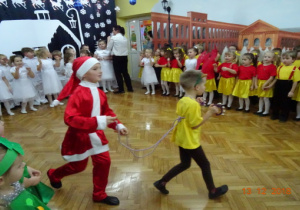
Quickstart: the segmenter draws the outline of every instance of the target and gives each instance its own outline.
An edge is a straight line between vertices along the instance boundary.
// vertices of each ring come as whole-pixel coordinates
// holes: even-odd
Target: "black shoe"
[[[242,108],[237,108],[234,110],[238,111],[242,111],[244,109]]]
[[[285,122],[289,119],[287,117],[281,116],[279,118],[279,122]]]
[[[130,90],[127,91],[129,92],[134,92],[134,90],[132,89]]]
[[[152,184],[163,194],[169,194],[169,191],[164,187],[166,186],[162,185],[160,180],[159,180],[154,183]]]
[[[164,95],[166,96],[170,96],[170,93],[166,94]]]
[[[294,121],[300,121],[300,118],[296,118],[295,116]]]
[[[272,120],[276,120],[279,119],[279,116],[277,115],[273,115],[269,118]]]
[[[263,112],[255,112],[252,114],[259,115],[260,116]]]
[[[245,108],[244,112],[247,113],[251,112],[250,111],[250,109],[246,110]]]
[[[216,189],[215,193],[209,193],[209,199],[214,199],[219,197],[223,195],[228,191],[228,187],[227,185],[223,185],[223,186],[216,188]]]
[[[174,97],[178,97],[179,95],[178,94],[176,95],[176,94],[172,96]]]
[[[228,106],[227,105],[226,109],[229,110],[232,108]]]
[[[260,116],[263,117],[271,115],[268,113],[264,113],[266,114],[261,113]]]
[[[112,93],[116,94],[122,94],[126,92],[124,91],[116,91]]]
[[[164,96],[167,94],[165,93],[160,94],[163,96]]]
[[[104,203],[110,205],[119,205],[120,203],[119,199],[116,197],[112,196],[108,196],[104,199],[99,201],[95,200],[93,201],[95,202]]]
[[[61,181],[57,182],[53,182],[51,181],[49,172],[50,170],[54,170],[55,169],[50,169],[47,171],[47,175],[49,179],[50,183],[53,188],[60,189],[62,186],[62,182]]]

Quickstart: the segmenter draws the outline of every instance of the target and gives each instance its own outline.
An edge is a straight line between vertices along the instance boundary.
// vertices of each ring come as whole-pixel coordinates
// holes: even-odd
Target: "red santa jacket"
[[[97,88],[97,84],[84,81],[82,81],[69,99],[65,112],[64,121],[69,126],[63,142],[61,151],[63,158],[69,162],[80,161],[92,155],[103,153],[109,150],[108,141],[103,131],[107,127],[115,129],[119,129],[126,128],[119,122],[106,125],[106,116],[116,116],[114,112],[108,107],[107,98],[104,92]]]

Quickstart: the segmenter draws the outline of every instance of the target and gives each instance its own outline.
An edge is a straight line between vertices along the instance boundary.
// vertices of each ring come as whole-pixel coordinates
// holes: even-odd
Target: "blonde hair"
[[[52,53],[53,56],[58,56],[56,55],[61,56],[62,56],[62,55],[61,51],[58,50],[54,50]]]
[[[145,53],[148,52],[151,54],[153,53],[152,49],[145,49]]]
[[[297,56],[297,52],[295,51],[288,51],[284,53],[283,53],[281,57],[284,58],[289,58],[290,57],[294,60],[296,60]]]
[[[7,56],[3,54],[0,54],[0,59],[3,59],[1,58],[6,57],[7,59]]]
[[[232,63],[237,64],[239,60],[239,56],[235,53],[237,52],[229,51],[225,53],[225,57],[227,55],[232,55],[233,58]]]
[[[17,58],[21,58],[22,61],[23,57],[19,55],[12,55],[14,56],[10,56],[9,61],[10,59],[10,63],[14,63],[15,59],[15,58],[19,57]]]
[[[204,50],[204,46],[202,44],[198,44],[193,47],[196,48],[198,52],[198,54],[202,53]],[[201,53],[200,51],[201,49]]]
[[[38,58],[43,58],[45,54],[47,51],[47,49],[45,48],[41,48],[37,50],[36,49],[35,53]]]

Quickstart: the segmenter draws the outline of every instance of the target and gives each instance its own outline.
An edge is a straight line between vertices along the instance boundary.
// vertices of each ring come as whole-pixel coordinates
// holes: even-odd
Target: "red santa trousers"
[[[94,187],[93,194],[93,200],[97,201],[105,199],[107,195],[105,191],[108,181],[108,178],[110,166],[111,162],[109,153],[108,151],[95,155],[91,156],[93,164],[93,183]],[[81,172],[86,168],[88,162],[88,158],[84,159],[85,160],[74,162],[70,162],[58,168],[53,172],[50,174],[51,181],[58,182],[64,177],[67,176]]]

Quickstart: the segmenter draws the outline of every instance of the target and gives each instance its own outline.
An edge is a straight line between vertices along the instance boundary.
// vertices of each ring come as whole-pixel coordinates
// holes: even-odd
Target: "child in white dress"
[[[13,77],[11,73],[10,72],[10,68],[12,68],[8,65],[8,61],[7,56],[6,56],[2,54],[0,54],[0,70],[2,70],[2,72],[10,84],[11,84],[14,78]]]
[[[38,71],[42,71],[42,77],[44,92],[48,99],[50,104],[50,108],[55,106],[51,103],[53,102],[52,96],[53,94],[55,100],[62,89],[62,85],[56,72],[54,68],[52,60],[48,58],[51,56],[51,55],[47,49],[46,48],[42,48],[38,50],[37,55],[39,59],[39,63],[37,67]],[[60,103],[61,106],[64,103]]]
[[[12,93],[12,89],[2,70],[0,68],[0,102],[3,102],[8,114],[10,115],[14,115],[14,114],[10,109],[10,105],[9,101],[12,101],[13,99]],[[0,106],[0,116],[2,116],[1,107],[1,103]]]
[[[73,72],[72,68],[74,59],[75,58],[73,54],[71,53],[66,53],[64,56],[64,74],[66,78],[66,84],[69,81],[71,76]]]
[[[24,66],[21,56],[12,56],[11,55],[10,60],[14,65],[15,66],[10,69],[10,71],[14,78],[12,85],[13,93],[13,98],[16,103],[22,103],[21,106],[21,113],[26,114],[27,112],[26,110],[27,102],[29,102],[29,106],[31,111],[37,111],[37,109],[33,107],[33,103],[35,98],[37,97],[37,93],[35,89],[31,80],[31,78],[34,78],[34,74],[30,68]]]
[[[66,78],[64,74],[64,70],[65,66],[64,64],[64,60],[62,56],[62,53],[58,50],[54,50],[52,53],[54,69],[55,69],[60,80],[63,86],[64,86],[66,82]]]
[[[103,90],[106,94],[108,92],[107,89],[111,92],[113,92],[112,85],[112,81],[116,80],[115,79],[114,68],[113,69],[112,58],[109,50],[106,49],[107,45],[105,40],[99,40],[98,43],[98,47],[94,54],[94,57],[100,61],[102,72],[102,77],[101,82],[103,89]]]
[[[158,81],[156,76],[155,71],[153,67],[154,63],[154,59],[152,57],[152,50],[150,49],[146,49],[145,52],[145,57],[140,61],[140,65],[143,66],[144,66],[144,68],[141,79],[141,83],[146,86],[147,90],[146,95],[150,93],[150,86],[151,84],[152,92],[151,94],[154,95],[155,93],[155,84],[158,84]]]

